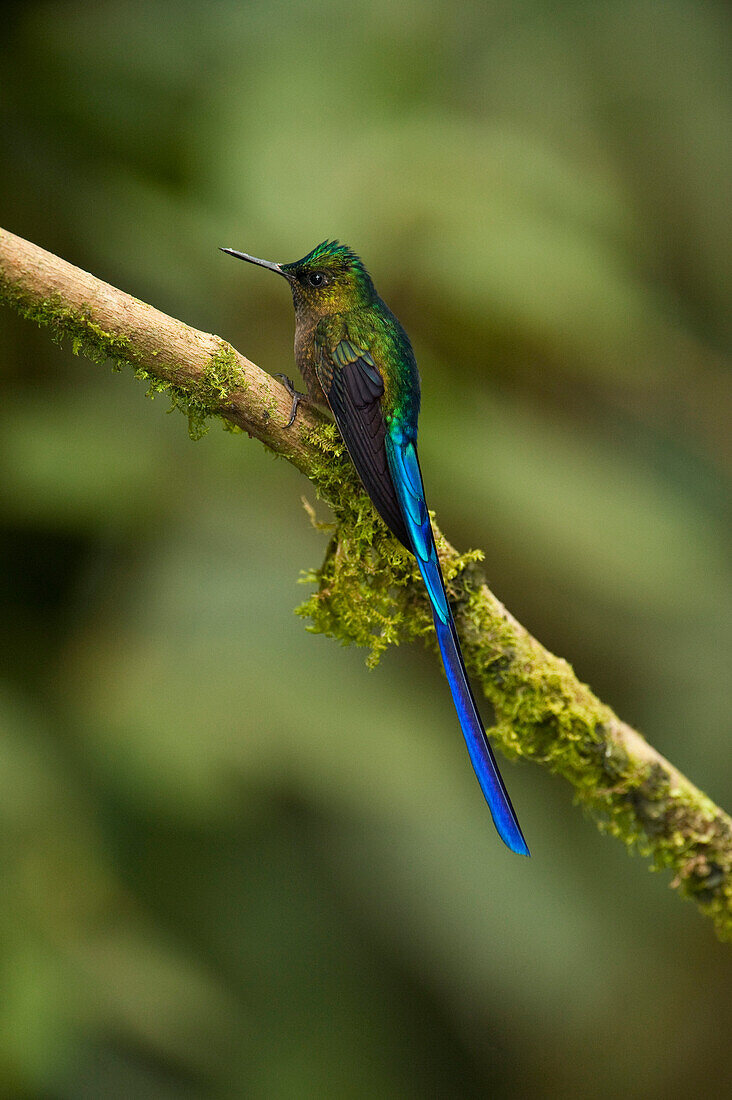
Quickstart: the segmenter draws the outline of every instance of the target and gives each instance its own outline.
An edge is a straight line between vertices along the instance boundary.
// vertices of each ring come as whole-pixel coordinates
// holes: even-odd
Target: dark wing
[[[353,462],[368,494],[381,517],[390,529],[405,546],[411,548],[401,509],[388,465],[385,445],[386,429],[381,407],[381,398],[384,392],[383,379],[369,351],[356,345],[347,339],[342,339],[331,352],[323,342],[319,344],[318,376],[337,424]]]

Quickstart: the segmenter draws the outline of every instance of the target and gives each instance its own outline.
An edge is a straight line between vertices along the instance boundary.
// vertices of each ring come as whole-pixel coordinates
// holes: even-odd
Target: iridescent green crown
[[[337,266],[346,268],[355,267],[365,272],[364,266],[359,256],[348,247],[336,240],[330,241],[326,240],[317,245],[314,249],[298,261],[281,265],[285,270],[296,269],[321,265],[325,267]]]

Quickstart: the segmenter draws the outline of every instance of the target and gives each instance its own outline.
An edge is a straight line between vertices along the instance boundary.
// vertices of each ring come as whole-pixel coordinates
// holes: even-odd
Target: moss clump
[[[335,514],[335,532],[330,541],[323,565],[303,575],[303,582],[317,585],[317,590],[296,612],[312,621],[309,630],[336,637],[344,644],[360,645],[370,649],[366,664],[374,668],[387,646],[430,636],[433,632],[432,619],[424,587],[414,558],[389,532],[365,493],[334,425],[325,424],[308,434],[308,440],[323,456],[323,463],[316,463],[313,478],[321,496],[329,502]],[[445,577],[448,584],[469,565],[482,557],[478,551],[459,556],[454,554],[445,563]]]
[[[348,515],[340,515],[322,566],[303,575],[303,581],[317,584],[317,590],[296,612],[312,620],[309,630],[336,637],[343,643],[367,647],[370,651],[367,661],[369,667],[375,667],[386,647],[432,636],[433,626],[429,604],[415,560],[387,530],[363,491],[356,491],[347,508]],[[450,579],[474,560],[474,552],[458,558],[452,568]]]
[[[239,364],[236,353],[230,344],[222,340],[219,343],[219,349],[212,355],[200,381],[201,399],[204,392],[208,392],[210,404],[214,405],[226,399],[237,390],[246,391],[248,385]]]
[[[304,434],[305,442],[314,448],[315,454],[309,468],[308,475],[315,486],[319,496],[328,502],[334,509],[354,491],[363,491],[342,439],[334,423],[325,421],[316,428],[306,430]]]

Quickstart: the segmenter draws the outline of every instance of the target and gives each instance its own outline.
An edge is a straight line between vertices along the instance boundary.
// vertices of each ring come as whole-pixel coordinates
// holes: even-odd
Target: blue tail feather
[[[487,738],[468,682],[452,616],[448,624],[444,624],[436,614],[434,620],[439,645],[446,673],[473,767],[491,812],[495,826],[504,843],[517,854],[530,855],[528,848]]]
[[[394,484],[415,555],[429,595],[438,642],[445,670],[472,764],[499,834],[506,845],[517,854],[530,855],[528,848],[484,730],[468,680],[453,617],[447,599],[426,504],[415,444],[412,440],[387,433],[387,455]]]

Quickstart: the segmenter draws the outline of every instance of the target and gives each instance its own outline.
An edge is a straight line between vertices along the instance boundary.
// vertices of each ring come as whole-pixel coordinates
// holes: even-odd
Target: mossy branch
[[[95,361],[127,364],[156,391],[166,388],[188,417],[193,435],[201,433],[206,417],[215,416],[257,438],[308,476],[335,513],[336,525],[322,568],[308,575],[318,588],[299,611],[311,620],[311,629],[371,648],[371,664],[388,645],[419,638],[435,645],[427,602],[412,559],[386,531],[365,496],[333,425],[315,408],[301,405],[294,427],[286,428],[291,400],[284,387],[218,337],[197,331],[7,231],[0,230],[0,298],[28,319],[48,327],[55,338],[69,337],[74,352],[82,351]],[[600,826],[651,859],[654,867],[672,871],[674,885],[712,919],[721,938],[732,938],[732,820],[576,678],[569,664],[545,650],[507,611],[488,588],[479,570],[477,552],[460,556],[437,531],[438,547],[453,601],[467,665],[479,680],[497,716],[490,735],[510,757],[536,760],[567,779]]]

